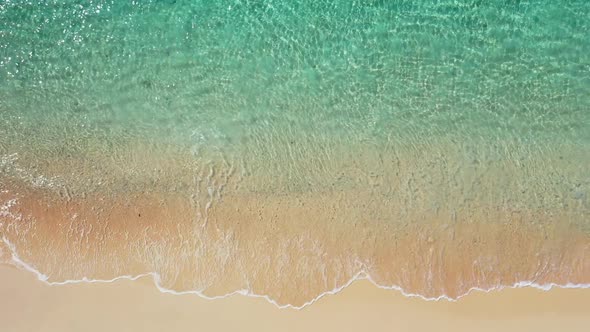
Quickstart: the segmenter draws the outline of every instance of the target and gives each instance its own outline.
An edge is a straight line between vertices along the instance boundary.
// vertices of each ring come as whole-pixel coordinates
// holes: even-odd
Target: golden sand
[[[326,296],[303,310],[280,309],[260,298],[251,298],[238,295],[226,299],[206,300],[195,295],[173,295],[160,293],[149,279],[134,281],[122,280],[107,284],[82,284],[59,286],[49,286],[40,282],[30,273],[5,266],[0,266],[0,330],[10,332],[39,331],[47,332],[92,331],[257,331],[453,331],[539,331],[586,331],[590,325],[590,289],[553,289],[549,291],[528,288],[510,289],[488,293],[474,292],[456,302],[440,301],[427,301],[417,298],[406,298],[396,291],[379,289],[365,281],[359,281],[335,295]]]

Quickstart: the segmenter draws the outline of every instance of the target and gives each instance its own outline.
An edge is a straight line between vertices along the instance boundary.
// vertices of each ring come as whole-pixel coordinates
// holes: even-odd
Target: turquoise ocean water
[[[388,223],[388,212],[363,211],[374,201],[407,210],[391,219],[396,223],[415,210],[453,215],[458,208],[474,211],[480,207],[534,211],[526,221],[548,223],[566,220],[588,236],[590,227],[590,1],[449,0],[404,1],[400,0],[282,0],[42,1],[0,0],[0,182],[9,198],[26,198],[33,189],[59,193],[55,201],[83,200],[92,193],[116,198],[119,193],[178,194],[196,201],[199,210],[208,211],[212,204],[231,204],[230,195],[259,194],[269,196],[316,193],[361,192],[358,204],[351,209]],[[4,231],[15,243],[17,235]],[[318,223],[331,223],[324,215]]]

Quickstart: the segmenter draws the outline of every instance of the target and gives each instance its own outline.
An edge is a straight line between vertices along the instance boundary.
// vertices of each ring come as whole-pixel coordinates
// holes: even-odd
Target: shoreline
[[[367,282],[376,288],[391,291],[395,291],[406,298],[417,298],[424,301],[431,302],[445,301],[455,302],[474,293],[489,293],[511,289],[529,288],[547,291],[554,289],[590,289],[590,283],[569,283],[562,284],[551,282],[543,284],[539,284],[533,281],[525,280],[519,281],[511,285],[499,285],[488,288],[473,287],[455,297],[444,294],[437,297],[429,297],[421,294],[408,292],[398,285],[382,285],[377,282],[365,271],[359,272],[342,285],[330,290],[326,290],[310,300],[300,305],[286,304],[280,304],[267,294],[257,294],[248,289],[239,289],[226,294],[210,296],[196,290],[190,290],[178,291],[162,286],[160,274],[154,271],[135,275],[122,275],[107,279],[93,279],[85,276],[80,279],[71,279],[60,281],[49,281],[49,277],[22,260],[15,252],[15,247],[4,237],[1,242],[10,249],[11,262],[0,264],[0,267],[7,266],[31,273],[36,276],[39,281],[49,286],[61,286],[75,284],[107,284],[122,281],[136,281],[142,279],[150,279],[153,285],[161,294],[181,295],[194,295],[206,300],[220,300],[239,295],[251,298],[260,298],[279,309],[303,310],[325,297],[338,294],[358,282]]]
[[[562,328],[572,331],[584,331],[590,322],[590,290],[553,288],[549,292],[528,287],[498,290],[491,292],[474,292],[458,301],[426,301],[378,288],[366,280],[359,280],[332,296],[325,296],[303,310],[282,310],[259,298],[234,296],[212,301],[186,294],[173,296],[159,292],[146,277],[134,281],[118,280],[108,284],[102,283],[69,284],[51,288],[39,281],[30,273],[11,266],[0,265],[0,275],[4,281],[0,286],[0,294],[11,301],[0,301],[0,321],[8,331],[76,331],[83,327],[89,331],[124,331],[129,330],[160,331],[165,329],[186,330],[193,328],[214,328],[220,332],[240,328],[244,331],[272,331],[275,326],[282,326],[289,331],[300,331],[312,329],[326,329],[344,331],[353,331],[363,327],[379,331],[391,330],[396,325],[400,330],[425,331],[433,329],[459,331],[503,329],[507,331],[520,331],[524,330],[549,331]],[[33,321],[27,317],[37,317]]]

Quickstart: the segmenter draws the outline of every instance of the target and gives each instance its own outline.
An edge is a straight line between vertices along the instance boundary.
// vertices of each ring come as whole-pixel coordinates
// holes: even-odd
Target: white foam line
[[[473,287],[469,289],[463,294],[459,295],[456,297],[450,297],[444,294],[437,297],[430,297],[414,293],[409,293],[400,287],[395,285],[391,286],[381,285],[377,283],[369,276],[367,279],[377,287],[382,289],[397,290],[407,297],[417,297],[427,301],[435,301],[444,300],[454,302],[458,301],[461,298],[466,296],[475,291],[488,293],[505,289],[523,288],[528,287],[549,291],[553,288],[581,288],[583,289],[590,288],[590,283],[582,283],[578,284],[569,282],[565,284],[550,283],[540,284],[533,281],[520,281],[510,285],[500,285],[487,288]]]
[[[590,283],[578,284],[571,283],[561,284],[554,283],[540,284],[530,281],[520,281],[508,286],[503,285],[487,288],[472,287],[463,294],[456,297],[456,298],[443,295],[436,297],[430,297],[415,293],[411,293],[407,292],[399,286],[394,285],[390,286],[378,284],[374,279],[364,271],[360,271],[347,282],[341,286],[324,292],[307,302],[299,306],[288,304],[279,304],[267,295],[253,293],[247,289],[242,289],[222,295],[214,296],[208,296],[197,290],[181,291],[177,291],[166,288],[161,285],[161,276],[156,272],[151,272],[135,275],[124,275],[109,279],[92,279],[85,277],[81,279],[58,281],[49,281],[49,277],[36,269],[31,265],[25,262],[17,255],[15,246],[4,236],[3,241],[10,249],[13,263],[20,268],[31,272],[36,275],[39,280],[50,286],[57,286],[70,284],[89,283],[110,283],[120,280],[137,280],[141,278],[151,276],[156,287],[159,291],[166,294],[181,295],[193,294],[208,300],[214,300],[226,298],[239,294],[245,296],[256,298],[261,298],[281,309],[289,308],[299,310],[311,305],[325,296],[337,294],[358,280],[367,280],[377,287],[383,289],[399,291],[404,297],[417,297],[427,301],[434,301],[445,300],[454,302],[471,293],[477,291],[488,293],[508,288],[519,288],[530,287],[548,291],[553,288],[590,288]]]

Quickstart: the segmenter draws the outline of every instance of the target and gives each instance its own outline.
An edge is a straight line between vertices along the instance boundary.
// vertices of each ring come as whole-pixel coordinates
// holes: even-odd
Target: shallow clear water
[[[590,249],[590,46],[589,1],[331,1],[245,1],[0,1],[0,187],[3,201],[40,201],[56,211],[23,203],[16,214],[16,203],[0,211],[0,231],[8,241],[24,247],[29,262],[59,279],[80,277],[82,273],[108,276],[154,270],[169,277],[176,289],[207,289],[220,271],[207,271],[195,249],[227,251],[222,263],[232,267],[232,251],[260,234],[243,228],[244,220],[257,224],[266,237],[295,239],[307,233],[296,227],[323,227],[324,236],[312,235],[313,250],[323,253],[294,272],[330,264],[345,266],[329,281],[312,273],[303,278],[311,289],[304,299],[342,284],[354,274],[376,264],[376,252],[408,227],[459,228],[453,222],[511,225],[518,221],[546,238],[558,238],[562,227],[576,233],[582,243],[568,264],[579,264],[577,281],[589,281],[590,264],[584,257]],[[174,236],[153,241],[172,250],[147,259],[146,235],[128,225],[129,214],[119,213],[113,202],[121,202],[120,211],[148,209],[159,216],[149,220],[154,228],[173,229]],[[272,265],[256,268],[256,274],[233,252],[241,267],[222,290],[261,289],[251,280],[275,273]],[[345,229],[359,223],[366,232],[341,244],[343,250],[328,251],[332,237],[359,231]],[[463,281],[471,276],[439,275],[443,283],[492,286],[505,279]],[[66,248],[77,257],[58,267],[40,253]],[[536,243],[530,255],[569,249],[564,241]],[[111,249],[121,239],[113,234],[136,234],[137,242],[130,248]],[[89,253],[80,248],[94,233],[102,244]],[[413,233],[417,243],[431,244],[431,236],[419,229]],[[134,250],[138,267],[125,271],[128,252]],[[108,227],[96,231],[98,222],[117,224],[117,232]],[[438,296],[448,290],[423,291],[424,284],[415,291]],[[67,217],[69,226],[45,228],[38,223],[58,225]],[[537,274],[513,274],[511,282]],[[275,296],[285,303],[297,301],[286,295]],[[220,231],[214,236],[192,225]],[[384,238],[370,238],[377,230],[385,232]],[[393,275],[409,267],[392,266]],[[243,208],[259,212],[244,217]],[[433,272],[427,265],[417,273]],[[86,216],[82,223],[73,216]]]

